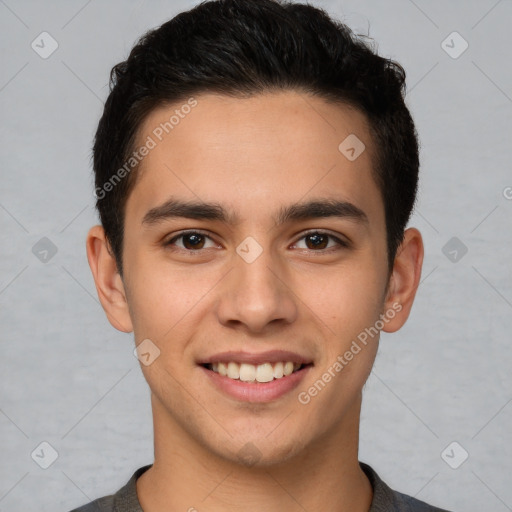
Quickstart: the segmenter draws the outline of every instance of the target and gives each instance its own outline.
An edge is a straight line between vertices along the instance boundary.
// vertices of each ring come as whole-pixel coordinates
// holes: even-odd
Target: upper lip
[[[254,353],[242,351],[228,351],[215,354],[198,362],[202,365],[223,362],[229,362],[246,363],[256,365],[267,363],[286,362],[291,362],[301,364],[307,364],[312,363],[311,359],[296,353],[290,351],[280,350],[273,350],[259,353]]]

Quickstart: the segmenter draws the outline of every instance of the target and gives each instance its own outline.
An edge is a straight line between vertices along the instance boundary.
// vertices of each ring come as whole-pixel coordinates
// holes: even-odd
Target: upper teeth
[[[287,362],[265,363],[259,365],[255,365],[244,363],[231,362],[227,363],[220,362],[211,364],[211,369],[221,375],[234,379],[238,379],[245,382],[252,382],[256,381],[262,383],[267,382],[290,375],[301,367],[300,363]]]

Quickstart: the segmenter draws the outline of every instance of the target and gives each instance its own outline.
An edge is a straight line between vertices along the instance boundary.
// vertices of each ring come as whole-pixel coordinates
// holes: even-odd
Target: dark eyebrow
[[[201,220],[212,220],[224,222],[230,222],[231,218],[220,204],[197,202],[189,202],[171,199],[162,204],[149,210],[145,215],[141,224],[153,225],[170,218],[179,217]]]
[[[162,204],[149,210],[142,219],[142,224],[153,225],[168,219],[178,217],[200,220],[211,220],[234,224],[238,221],[236,216],[228,213],[222,206],[216,203],[192,202],[171,199]],[[277,225],[296,220],[303,220],[328,217],[335,217],[348,218],[368,225],[368,218],[364,211],[349,202],[331,199],[317,199],[303,203],[297,203],[280,209],[276,219]]]
[[[335,217],[348,218],[364,224],[369,224],[368,218],[364,211],[350,202],[332,199],[316,199],[308,202],[293,204],[280,210],[276,220],[277,224],[282,224],[289,221],[298,220],[303,220],[328,217]]]

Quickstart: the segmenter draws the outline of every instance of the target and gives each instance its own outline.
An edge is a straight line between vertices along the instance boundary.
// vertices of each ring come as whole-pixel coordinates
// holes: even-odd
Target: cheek
[[[379,333],[375,326],[380,316],[385,285],[381,272],[374,266],[370,265],[361,258],[360,263],[351,265],[330,274],[328,278],[319,281],[316,293],[308,304],[321,320],[325,327],[323,331],[326,336],[323,354],[319,362],[318,375],[320,389],[326,388],[326,392],[311,388],[307,391],[317,395],[316,403],[326,423],[335,422],[341,409],[347,409],[352,400],[357,398],[371,371],[378,347]]]
[[[377,320],[383,303],[385,284],[383,274],[374,261],[363,255],[338,267],[303,275],[298,279],[299,296],[306,306],[312,310],[325,325],[330,336],[340,340],[345,340],[358,334],[363,329]]]
[[[171,267],[165,258],[153,258],[143,254],[139,255],[133,254],[127,272],[130,276],[129,291],[129,300],[136,339],[152,338],[168,345],[169,339],[177,340],[176,333],[182,330],[195,316],[205,297],[212,288],[218,278],[216,273],[203,274],[191,271],[189,267],[178,268],[175,266]]]

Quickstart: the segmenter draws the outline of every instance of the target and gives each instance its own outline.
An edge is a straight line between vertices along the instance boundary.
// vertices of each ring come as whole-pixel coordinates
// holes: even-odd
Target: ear
[[[117,329],[126,333],[134,331],[130,315],[123,281],[117,269],[117,265],[104,231],[102,226],[97,225],[91,228],[88,233],[86,242],[87,256],[88,260],[94,279],[99,299],[110,323]]]
[[[423,242],[420,232],[414,228],[410,228],[405,231],[403,240],[397,251],[388,287],[385,304],[385,311],[389,311],[394,310],[396,314],[386,322],[382,330],[386,332],[394,332],[400,329],[405,323],[410,313],[417,289],[420,281],[424,252]]]

